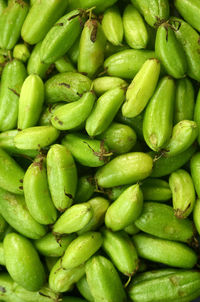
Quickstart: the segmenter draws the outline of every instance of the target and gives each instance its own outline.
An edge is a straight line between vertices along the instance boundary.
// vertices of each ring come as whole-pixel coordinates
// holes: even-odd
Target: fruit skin
[[[200,10],[200,4],[198,0],[175,0],[174,3],[175,6],[178,11],[187,22],[193,27],[197,30],[200,31],[200,24],[199,20]]]

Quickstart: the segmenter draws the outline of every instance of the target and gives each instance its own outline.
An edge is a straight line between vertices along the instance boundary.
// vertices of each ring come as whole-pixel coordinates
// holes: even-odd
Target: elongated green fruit
[[[35,0],[24,22],[21,33],[23,40],[32,45],[37,43],[42,40],[53,25],[58,19],[62,16],[66,9],[68,4],[67,1],[57,0]]]
[[[69,0],[69,9],[81,8],[86,9],[90,8],[95,7],[95,12],[97,13],[104,12],[106,9],[107,8],[113,5],[118,0],[107,0],[106,2],[101,0],[77,0],[76,2],[73,0]]]
[[[93,80],[92,85],[93,83],[93,89],[95,93],[97,96],[101,96],[103,94],[107,91],[118,86],[125,87],[128,85],[123,79],[117,77],[107,76],[103,76],[105,77],[100,77]]]
[[[104,62],[104,67],[107,72],[108,75],[132,80],[142,66],[146,60],[151,58],[155,58],[155,54],[154,51],[144,50],[136,50],[130,49],[132,50],[124,50],[116,53],[107,58]]]
[[[138,184],[129,187],[111,204],[106,213],[105,218],[105,224],[107,228],[112,230],[113,231],[123,230],[124,228],[132,223],[138,218],[142,211],[143,203],[143,197],[142,192]]]
[[[182,169],[179,169],[171,174],[169,178],[169,183],[172,193],[172,199],[174,211],[177,218],[186,218],[192,211],[194,207],[195,199],[195,191],[193,181],[189,173]]]
[[[134,183],[147,177],[151,174],[152,170],[153,163],[152,159],[149,155],[142,152],[132,152],[130,153],[122,154],[113,159],[108,163],[104,166],[98,169],[95,176],[97,180],[99,186],[106,188],[128,184]]]
[[[49,278],[49,285],[52,290],[57,293],[65,292],[71,290],[73,284],[77,282],[82,278],[85,273],[85,265],[83,264],[77,267],[70,269],[64,269],[62,266],[62,258],[60,258],[53,267],[50,273]]]
[[[75,196],[76,189],[77,183],[77,172],[75,163],[73,158],[69,150],[65,147],[58,144],[54,144],[50,149],[47,154],[47,167],[48,181],[49,187],[53,202],[55,206],[58,210],[62,212],[71,205]]]
[[[8,5],[3,11],[1,15],[0,22],[0,44],[1,48],[6,49],[11,49],[14,47],[18,40],[20,36],[21,28],[23,24],[25,18],[28,12],[29,7],[27,3],[25,1],[21,0],[20,1],[10,0],[8,3]]]
[[[156,28],[156,24],[161,21],[166,20],[169,18],[169,5],[168,0],[159,0],[161,1],[153,0],[131,0],[132,4],[139,10],[144,17],[146,22],[151,26]]]
[[[71,234],[66,236],[58,237],[54,236],[52,233],[48,233],[43,237],[34,241],[34,244],[39,253],[45,256],[52,257],[58,257],[63,255],[66,249],[72,241],[73,240],[76,238],[75,234]]]
[[[105,214],[109,206],[109,201],[102,197],[101,197],[98,196],[91,199],[86,203],[91,206],[93,213],[93,215],[91,219],[88,224],[79,231],[78,234],[82,234],[88,231],[93,231],[98,229],[104,222],[104,220]]]
[[[139,283],[144,281],[148,281],[152,280],[156,278],[160,278],[161,277],[170,275],[180,271],[181,270],[179,270],[175,268],[165,268],[161,269],[153,270],[143,272],[143,273],[138,274],[135,276],[134,277],[131,283],[130,287],[132,287],[133,283],[135,285]]]
[[[84,93],[80,100],[65,105],[55,111],[51,119],[51,122],[54,127],[60,130],[68,130],[73,129],[82,125],[89,115],[92,110],[94,103],[96,98],[94,93],[91,91]]]
[[[187,271],[177,270],[162,276],[156,277],[156,275],[159,274],[159,271],[153,271],[152,278],[153,279],[141,281],[137,284],[134,284],[134,280],[130,285],[129,290],[129,295],[132,301],[139,302],[141,301],[146,302],[154,301],[157,302],[183,302],[192,301],[199,296],[200,292],[199,288],[200,284],[200,276],[199,272],[195,271]],[[153,277],[154,273],[155,277]]]
[[[144,21],[142,17],[135,7],[130,4],[126,6],[126,7],[123,14],[123,22],[125,39],[128,45],[132,48],[137,49],[141,49],[146,48],[148,41],[149,38],[147,28]]]
[[[32,239],[36,239],[40,238],[45,235],[46,232],[46,228],[33,219],[28,210],[25,201],[24,197],[20,195],[15,195],[8,192],[2,189],[0,189],[0,211],[3,217],[10,225],[11,226],[21,234],[27,237]]]
[[[4,252],[3,244],[1,241],[0,246],[0,265],[5,265],[5,261]]]
[[[103,237],[102,239],[101,233],[95,232],[88,232],[81,235],[79,236],[70,243],[65,252],[62,259],[62,267],[66,269],[71,269],[80,265],[84,263],[100,248],[103,242]]]
[[[193,214],[193,220],[198,233],[199,235],[200,233],[200,200],[198,199],[197,199],[194,207]]]
[[[13,56],[14,58],[19,60],[23,62],[25,62],[29,59],[30,55],[30,52],[28,47],[24,44],[19,44],[15,45],[15,46],[13,50]]]
[[[189,148],[194,142],[196,139],[198,135],[198,127],[196,122],[187,120],[183,120],[181,121],[175,125],[172,131],[172,136],[168,143],[164,149],[167,151],[167,155],[168,157],[175,156],[183,152]]]
[[[136,143],[137,137],[135,131],[130,127],[126,125],[118,123],[113,122],[103,133],[98,136],[98,138],[102,139],[106,143],[110,150],[115,153],[120,154],[126,153],[130,151]]]
[[[183,49],[185,53],[188,69],[187,73],[191,78],[196,80],[199,81],[200,79],[200,59],[199,61],[200,55],[199,34],[187,23],[180,19],[173,17],[170,22],[174,28],[174,32]]]
[[[24,172],[23,170],[13,158],[2,149],[0,147],[0,187],[10,192],[17,194],[23,194],[23,187],[22,185],[24,176]]]
[[[6,64],[3,70],[1,78],[0,102],[0,131],[4,131],[9,130],[16,128],[17,124],[18,112],[18,102],[21,88],[24,81],[26,77],[26,70],[22,62],[14,59]]]
[[[148,59],[142,66],[141,68],[134,78],[131,83],[128,87],[126,94],[126,101],[122,107],[122,112],[123,116],[130,118],[134,117],[138,115],[143,111],[147,104],[149,100],[152,96],[156,87],[160,72],[160,64],[158,60],[156,59]]]
[[[80,230],[88,224],[92,218],[93,214],[93,210],[90,204],[88,203],[80,203],[82,204],[78,204],[74,205],[65,211],[59,218],[56,222],[53,227],[53,232],[56,234],[68,234],[76,232]]]
[[[35,126],[37,127],[33,127],[27,128],[21,131],[15,136],[14,141],[15,146],[20,149],[24,149],[37,150],[47,146],[51,144],[57,139],[59,135],[59,131],[53,127],[51,126]]]
[[[124,228],[124,231],[130,235],[134,235],[138,233],[139,232],[141,231],[136,227],[137,226],[133,223]]]
[[[199,152],[197,153],[196,154],[192,156],[190,163],[190,169],[192,178],[195,188],[195,189],[197,193],[199,199],[200,197],[200,154]]]
[[[58,72],[62,73],[65,72],[75,72],[76,70],[72,63],[68,57],[68,55],[67,57],[66,55],[62,57],[55,62],[55,66]]]
[[[108,128],[117,113],[125,98],[125,93],[124,88],[118,87],[111,89],[104,93],[97,101],[91,113],[87,119],[85,128],[89,136],[95,136],[100,134]]]
[[[92,175],[86,175],[81,177],[78,180],[77,188],[75,196],[75,201],[76,203],[80,203],[88,201],[92,196],[94,192],[95,188],[95,182]]]
[[[188,219],[181,220],[177,218],[174,214],[173,208],[167,205],[154,202],[145,202],[143,208],[142,213],[139,218],[135,221],[135,225],[142,231],[160,238],[177,241],[187,242],[191,241],[194,234],[192,222]]]
[[[55,208],[49,191],[47,179],[47,173],[46,168],[44,162],[44,158],[40,155],[29,167],[26,172],[24,179],[23,184],[25,199],[28,209],[33,218],[37,221],[42,224],[51,224],[55,222],[57,217],[57,213]]]
[[[1,214],[0,215],[0,239],[1,241],[4,236],[4,234],[8,226],[7,222],[5,220]]]
[[[111,261],[102,256],[94,256],[86,263],[86,276],[92,295],[94,298],[95,302],[106,301],[110,301],[121,302],[126,301],[126,295],[122,284],[118,274],[113,265]]]
[[[156,153],[152,152],[149,154],[153,157],[151,158],[155,158],[152,172],[151,177],[160,177],[168,175],[173,172],[180,168],[187,163],[195,152],[197,148],[197,146],[195,145],[193,145],[185,151],[175,156],[171,157],[167,157],[167,153],[166,156],[162,156],[157,159],[156,157]]]
[[[90,302],[94,302],[94,299],[91,293],[86,277],[86,275],[84,276],[78,281],[76,285],[78,290],[85,299]]]
[[[172,129],[173,117],[175,94],[175,84],[173,79],[167,76],[161,79],[156,90],[149,103],[145,112],[143,124],[143,132],[145,140],[147,144],[151,149],[155,151],[159,151],[168,141],[171,135]]]
[[[197,256],[195,252],[185,244],[173,241],[166,240],[151,236],[143,233],[140,233],[133,236],[133,241],[137,250],[139,257],[153,261],[165,264],[169,266],[190,269],[197,263]]]
[[[174,3],[175,6],[178,11],[187,22],[193,27],[199,31],[200,31],[200,24],[199,20],[200,12],[200,4],[198,0],[185,0],[181,1],[179,0],[175,0]]]
[[[33,74],[29,76],[28,76],[24,82],[22,86],[19,101],[18,123],[18,129],[23,129],[35,126],[36,125],[41,113],[44,100],[44,85],[41,79],[38,75]]]
[[[90,89],[91,84],[91,80],[87,77],[86,76],[79,73],[73,72],[68,72],[66,73],[61,73],[54,76],[49,79],[45,84],[46,99],[48,103],[53,103],[63,101],[67,102],[71,102],[79,100],[83,93],[89,91]]]
[[[97,72],[102,65],[104,60],[104,52],[106,41],[106,39],[104,33],[100,24],[96,19],[89,19],[85,24],[82,32],[81,35],[79,47],[78,66],[78,71],[81,72],[85,73],[88,77],[93,77]]]
[[[175,105],[174,120],[175,124],[183,120],[193,120],[194,106],[194,88],[189,78],[183,78],[185,79],[180,79],[176,81],[176,88]]]
[[[199,128],[200,126],[200,91],[199,89],[196,102],[194,110],[194,120],[197,124],[199,130],[200,128]],[[198,137],[197,139],[199,145],[200,143],[200,130],[198,133]]]
[[[0,16],[3,12],[3,11],[7,6],[6,0],[0,0]]]
[[[107,41],[105,51],[105,58],[107,58],[112,55],[118,52],[120,52],[124,50],[130,49],[128,45],[124,44],[118,45],[114,45],[111,43]]]
[[[128,118],[123,116],[121,112],[118,112],[116,119],[117,121],[130,126],[136,133],[138,137],[142,142],[144,141],[143,132],[143,122],[144,112],[143,112],[139,115],[133,118]],[[142,148],[140,148],[140,151],[142,151]]]
[[[79,53],[79,48],[80,38],[80,34],[76,39],[75,41],[68,51],[67,54],[68,55],[70,60],[71,60],[73,64],[77,65]]]
[[[30,241],[24,237],[16,233],[9,233],[5,238],[3,243],[6,267],[13,280],[26,289],[31,291],[36,291],[40,289],[43,284],[45,279],[45,275],[43,266],[35,249]],[[12,256],[14,252],[15,257]]]
[[[103,248],[119,271],[123,273],[124,275],[131,276],[135,274],[138,268],[139,264],[139,262],[136,250],[133,244],[128,236],[125,232],[112,232],[108,230],[104,229],[102,233],[103,233]]]
[[[149,178],[143,182],[141,186],[142,191],[144,200],[149,200],[163,202],[161,201],[166,201],[170,199],[171,199],[172,195],[168,182],[165,181],[165,180],[153,178]]]
[[[98,167],[103,165],[109,160],[109,156],[113,154],[108,151],[108,149],[107,145],[103,142],[99,140],[90,139],[88,136],[76,133],[72,134],[67,134],[62,141],[62,145],[66,146],[70,151],[77,162],[78,162],[82,165],[92,167]]]
[[[42,113],[38,122],[38,125],[42,126],[46,126],[51,125],[51,119],[55,111],[59,108],[65,104],[66,103],[56,103],[52,104],[48,104],[44,109]]]
[[[27,65],[27,71],[29,75],[33,74],[37,74],[39,76],[43,79],[45,79],[48,73],[48,69],[49,71],[51,67],[51,64],[46,64],[41,62],[40,56],[40,52],[41,44],[43,42],[39,42],[39,43],[35,45],[32,51],[29,59]]]
[[[106,10],[103,15],[102,24],[102,28],[107,39],[110,42],[114,45],[119,45],[122,43],[124,30],[123,28],[122,17],[121,19],[120,11],[118,7],[114,5]]]
[[[60,18],[49,31],[45,37],[43,41],[41,46],[40,53],[41,61],[45,63],[53,63],[67,52],[73,44],[79,35],[81,31],[81,24],[82,20],[79,20],[82,18],[80,10],[73,10],[68,13]]]

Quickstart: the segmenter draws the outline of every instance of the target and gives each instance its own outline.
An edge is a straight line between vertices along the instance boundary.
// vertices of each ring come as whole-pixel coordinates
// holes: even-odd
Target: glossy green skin
[[[103,248],[106,253],[110,258],[117,269],[125,275],[127,276],[131,276],[135,274],[137,270],[139,265],[139,261],[137,253],[135,248],[131,240],[125,232],[112,232],[106,229],[102,231],[103,237]]]
[[[36,126],[38,127],[33,127],[27,128],[21,131],[15,136],[14,141],[15,147],[16,147],[20,149],[24,149],[37,150],[47,146],[51,144],[57,139],[59,135],[59,131],[53,127],[51,126]]]
[[[118,86],[125,87],[128,85],[127,82],[120,78],[116,77],[106,76],[102,76],[104,77],[101,77],[94,79],[92,83],[93,85],[93,89],[96,95],[99,96],[100,96],[105,93],[105,92]]]
[[[82,72],[88,76],[88,77],[92,77],[96,74],[99,69],[103,64],[104,60],[104,53],[106,41],[106,38],[100,24],[97,20],[93,19],[89,19],[85,24],[82,32],[81,35],[79,47],[78,65],[78,72]]]
[[[40,289],[43,284],[45,280],[45,274],[43,266],[35,249],[30,241],[24,237],[16,233],[9,233],[5,238],[3,243],[5,260],[7,269],[13,280],[26,289],[32,291],[36,291]],[[15,257],[12,257],[14,253]]]
[[[92,196],[94,192],[95,188],[95,186],[93,178],[91,175],[87,175],[79,178],[78,181],[77,188],[75,196],[75,201],[76,203],[80,203],[88,201]]]
[[[2,149],[0,147],[0,187],[10,192],[17,194],[23,194],[23,189],[22,185],[24,176],[24,172],[23,170],[13,158]]]
[[[28,4],[24,1],[23,0],[19,2],[20,1],[11,0],[8,4],[7,8],[4,9],[1,16],[0,23],[0,44],[1,48],[5,49],[9,49],[9,50],[13,48],[17,42],[20,36],[21,29],[29,8]]]
[[[107,145],[111,151],[117,154],[121,154],[129,152],[132,149],[136,142],[137,138],[135,131],[130,127],[126,125],[118,123],[113,122],[102,134],[98,136],[98,138],[104,140]]]
[[[16,128],[17,124],[18,112],[18,106],[19,96],[21,89],[23,83],[26,77],[26,71],[25,67],[22,62],[15,59],[6,64],[3,70],[1,78],[0,102],[0,131],[5,131],[10,130]]]
[[[94,254],[99,250],[103,242],[103,239],[100,232],[87,232],[82,235],[79,236],[70,243],[65,252],[62,258],[62,267],[66,269],[71,269],[76,267],[84,263]]]
[[[148,235],[144,233],[140,233],[133,236],[133,241],[135,245],[139,257],[153,261],[165,264],[169,266],[181,268],[190,269],[197,263],[197,256],[193,249],[184,244],[179,242],[162,239]]]
[[[91,80],[87,77],[79,73],[72,72],[69,72],[65,73],[61,73],[56,75],[52,77],[45,83],[46,101],[49,103],[53,103],[63,101],[67,102],[71,102],[79,100],[81,95],[85,92],[89,91],[91,86]]]
[[[196,154],[192,156],[190,163],[190,169],[192,178],[195,188],[197,194],[200,199],[200,154],[199,152],[197,153]]]
[[[49,191],[47,177],[47,173],[46,168],[44,162],[44,158],[39,157],[30,165],[26,171],[24,178],[23,185],[26,204],[30,213],[35,220],[40,223],[45,225],[52,224],[56,221],[57,217],[57,212],[55,208]]]
[[[168,175],[174,171],[180,168],[186,164],[195,152],[197,148],[197,146],[196,145],[192,145],[189,149],[173,157],[162,156],[154,161],[154,164],[152,172],[151,177],[162,177]],[[152,157],[153,158],[155,158],[156,157],[156,153],[152,152],[150,153]]]
[[[5,261],[4,252],[3,244],[4,243],[0,242],[0,265],[5,265]]]
[[[107,72],[107,74],[112,76],[119,77],[132,80],[133,78],[142,66],[147,59],[156,57],[154,51],[144,50],[136,50],[130,49],[132,50],[124,50],[116,53],[107,58],[104,62],[104,67]]]
[[[102,256],[93,256],[86,264],[86,276],[92,295],[94,298],[95,302],[107,301],[111,301],[120,302],[126,301],[126,295],[122,284],[118,274],[111,261]]]
[[[65,12],[68,5],[67,1],[57,0],[35,0],[27,16],[23,25],[21,33],[23,40],[32,45],[37,43],[43,39],[54,24]]]
[[[139,282],[138,284],[131,283],[129,290],[129,295],[133,301],[138,302],[142,301],[143,302],[148,302],[153,301],[158,302],[162,301],[163,302],[187,302],[199,297],[200,292],[199,288],[200,284],[200,276],[199,272],[193,271],[183,271],[177,270],[176,272],[172,272],[167,275],[162,276],[148,280]]]
[[[91,113],[87,119],[85,128],[89,136],[95,136],[100,134],[106,130],[108,128],[118,111],[125,99],[125,93],[124,88],[118,87],[111,89],[106,92],[97,100]]]
[[[112,230],[113,231],[123,230],[124,228],[134,222],[140,215],[142,211],[143,203],[143,197],[142,192],[138,184],[129,187],[111,204],[106,213],[105,218],[105,224],[107,228]]]
[[[143,126],[143,132],[145,140],[147,144],[151,149],[155,151],[159,151],[168,141],[171,135],[173,122],[173,117],[175,94],[175,84],[173,79],[167,76],[162,78],[159,83],[156,90],[149,103],[146,109],[144,117]]]
[[[63,213],[56,222],[53,227],[53,233],[56,234],[68,234],[73,233],[79,231],[83,228],[89,223],[92,218],[93,214],[93,210],[91,205],[88,203],[83,203],[79,204],[76,204],[72,206]]]
[[[106,190],[105,193],[108,196],[109,200],[113,201],[117,199],[124,191],[125,190],[130,186],[128,185],[123,185],[121,186],[113,187]]]
[[[69,10],[70,10],[78,8],[88,9],[89,8],[95,7],[95,10],[93,10],[97,13],[103,12],[109,7],[113,5],[118,0],[107,0],[106,2],[101,0],[79,0],[75,1],[73,0],[69,0]]]
[[[198,0],[179,0],[175,0],[174,3],[175,6],[178,11],[187,22],[193,27],[199,31],[200,31],[200,24],[199,20],[200,10],[200,4]]]
[[[75,234],[67,235],[69,236],[64,236],[56,238],[52,233],[48,233],[43,237],[34,241],[34,244],[39,253],[45,256],[52,257],[59,257],[63,255],[66,249],[72,241],[73,240],[76,238]]]
[[[194,121],[197,123],[198,129],[200,129],[199,126],[200,128],[200,91],[199,89],[198,93],[195,106],[194,109]],[[197,139],[199,145],[200,143],[200,131],[199,131],[198,137]]]
[[[78,37],[72,46],[68,51],[67,54],[72,62],[73,64],[77,65],[79,53],[79,46],[80,40],[80,36],[78,36]]]
[[[92,110],[96,97],[94,93],[91,91],[84,93],[82,97],[77,101],[75,102],[69,103],[59,108],[54,112],[52,117],[51,120],[52,125],[56,128],[60,130],[70,130],[80,126],[83,124],[90,114]]]
[[[160,73],[160,62],[156,59],[149,59],[145,61],[145,62],[128,87],[126,94],[126,101],[122,107],[122,112],[123,116],[130,118],[132,118],[139,115],[144,109],[152,96],[156,88]]]
[[[40,57],[42,62],[47,63],[53,63],[67,52],[73,44],[79,35],[81,31],[81,25],[80,18],[81,18],[79,10],[73,10],[68,13],[60,18],[49,31],[42,42],[40,53]]]
[[[92,231],[97,230],[100,226],[104,224],[104,220],[105,214],[109,206],[109,201],[104,198],[98,196],[91,199],[87,202],[92,208],[93,212],[93,215],[91,219],[88,224],[79,231],[78,234],[82,234],[88,231]]]
[[[112,55],[118,52],[125,50],[130,49],[128,45],[124,44],[118,45],[114,45],[111,43],[107,41],[105,49],[105,58],[107,58]]]
[[[200,79],[200,52],[199,35],[189,24],[180,19],[174,17],[173,19],[172,17],[170,22],[175,29],[176,29],[174,32],[183,49],[185,53],[188,69],[187,73],[191,78],[196,80],[199,81]]]
[[[39,76],[34,74],[27,76],[22,86],[19,101],[18,122],[17,127],[22,130],[23,129],[35,126],[37,123],[41,113],[44,100],[44,86],[43,82]]]
[[[149,155],[142,152],[132,152],[130,153],[122,154],[113,159],[103,167],[98,169],[95,176],[97,180],[99,186],[106,188],[117,186],[134,183],[147,177],[151,174],[152,170],[153,163],[152,159]]]
[[[146,271],[143,273],[137,274],[133,279],[130,285],[130,288],[132,288],[132,286],[144,281],[148,281],[152,280],[156,278],[160,278],[161,277],[170,275],[174,273],[180,272],[180,270],[173,268],[161,268],[163,269],[158,269],[154,270]]]
[[[169,17],[169,5],[168,1],[164,0],[131,0],[132,4],[139,10],[144,17],[145,20],[150,26],[155,27],[156,27],[156,23],[160,20],[167,20]]]
[[[50,149],[47,154],[47,168],[48,182],[51,195],[54,204],[57,209],[62,212],[67,208],[70,207],[74,199],[77,185],[77,172],[75,163],[71,153],[66,147],[58,144],[54,144]]]
[[[34,220],[30,214],[27,208],[24,197],[19,195],[15,195],[3,190],[4,189],[0,189],[0,209],[1,213],[4,218],[10,225],[11,226],[21,234],[27,237],[32,239],[36,239],[40,238],[45,235],[46,231],[46,228]]]
[[[85,268],[84,264],[81,265],[77,267],[71,269],[67,269],[67,270],[62,267],[62,258],[60,258],[54,266],[51,271],[49,277],[49,286],[53,291],[57,293],[66,292],[70,290],[71,290],[73,284],[80,280],[81,279],[85,273]]]
[[[175,125],[172,131],[172,136],[165,148],[168,157],[175,156],[185,151],[193,144],[196,139],[198,135],[198,127],[196,122],[187,120],[183,120],[181,121]]]
[[[116,118],[117,120],[118,121],[124,124],[126,124],[130,126],[136,133],[138,138],[142,141],[144,141],[143,132],[143,119],[144,115],[143,113],[133,118],[128,118],[123,116],[121,112],[119,112]]]
[[[165,181],[166,180],[149,178],[143,182],[141,186],[142,191],[144,200],[158,201],[160,202],[169,200],[172,196],[172,193],[170,189],[169,184]]]
[[[123,38],[124,31],[123,26],[122,19],[120,13],[120,11],[118,7],[114,5],[106,10],[103,15],[102,24],[102,28],[106,37],[108,41],[114,45],[121,45]]]
[[[171,174],[169,178],[169,183],[172,193],[172,199],[174,211],[177,218],[186,218],[192,211],[193,210],[196,198],[195,194],[195,190],[194,186],[193,181],[189,173],[182,169],[179,169]]]
[[[194,88],[189,78],[185,78],[183,79],[179,79],[176,83],[176,88],[175,105],[174,120],[175,124],[181,121],[182,120],[193,120],[194,105]]]
[[[24,155],[26,156],[35,158],[38,153],[37,151],[31,150],[25,150],[16,148],[14,144],[14,137],[17,135],[18,131],[19,130],[10,130],[8,131],[7,131],[0,133],[0,148],[1,148],[7,152],[8,154],[13,155]]]
[[[87,281],[86,276],[83,277],[78,281],[76,285],[78,290],[85,299],[90,302],[94,302],[94,299],[92,295]]]
[[[53,103],[55,104],[50,104],[45,107],[42,113],[38,122],[38,125],[42,126],[46,126],[51,125],[51,119],[55,111],[59,108],[65,104],[66,103]]]
[[[71,72],[76,71],[76,70],[69,58],[66,55],[62,57],[55,62],[55,66],[58,72],[62,73],[65,72]]]
[[[200,214],[200,200],[198,199],[197,198],[193,211],[193,220],[198,233],[199,235],[200,233],[200,218],[199,220]]]
[[[39,43],[35,45],[32,51],[29,59],[27,65],[27,71],[29,75],[33,74],[37,74],[39,76],[43,79],[45,79],[47,75],[48,71],[49,67],[50,69],[50,64],[46,64],[41,62],[40,55],[40,50],[42,42],[39,42]]]
[[[135,221],[135,225],[142,231],[160,238],[165,239],[176,241],[180,241],[188,243],[190,241],[191,241],[194,234],[193,226],[192,222],[188,219],[179,219],[175,217],[174,212],[172,207],[167,205],[154,202],[145,202],[143,208],[142,213],[139,218]]]
[[[62,141],[62,145],[66,146],[70,151],[77,162],[78,162],[82,165],[92,167],[98,167],[104,165],[108,160],[110,155],[111,155],[108,151],[108,147],[99,140],[90,139],[88,136],[76,133],[72,134],[71,132],[71,134],[67,134]]]
[[[125,39],[127,43],[131,48],[136,49],[142,49],[146,48],[148,41],[149,38],[147,28],[144,21],[142,17],[135,7],[130,4],[126,6],[126,7],[123,14],[123,22]]]
[[[176,38],[174,31],[167,23],[162,23],[159,27],[156,34],[155,49],[156,56],[161,62],[165,69],[167,73],[168,74],[177,79],[182,78],[186,75],[187,69],[187,63],[185,54],[183,49],[180,43]]]
[[[22,61],[22,62],[26,62],[29,58],[30,56],[30,52],[28,48],[25,44],[19,44],[15,45],[15,46],[13,50],[13,56],[14,58]]]
[[[131,224],[124,228],[124,231],[130,235],[134,235],[138,233],[139,232],[141,231],[136,227],[134,223]]]

